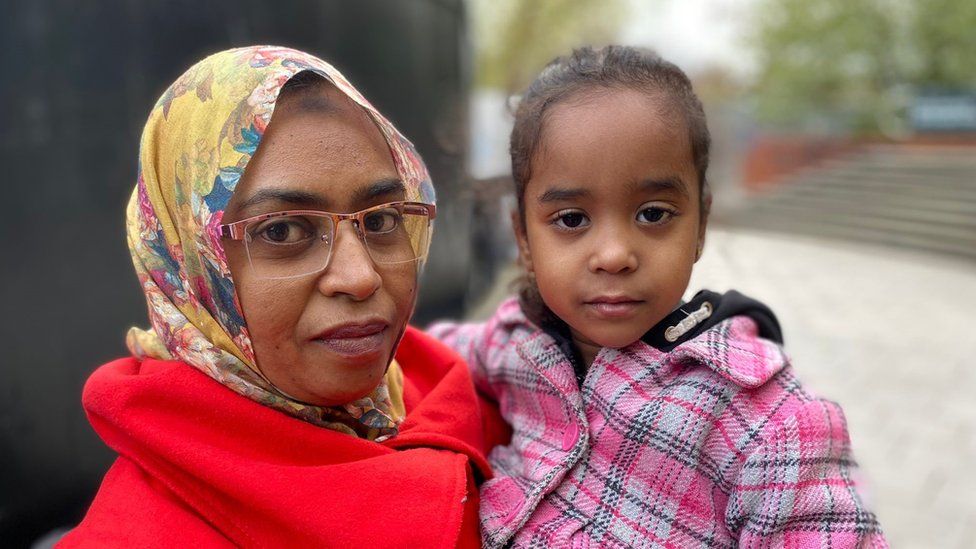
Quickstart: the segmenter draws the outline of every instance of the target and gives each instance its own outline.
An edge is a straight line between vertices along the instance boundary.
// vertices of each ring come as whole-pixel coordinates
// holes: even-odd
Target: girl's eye
[[[648,207],[638,211],[637,220],[642,223],[655,224],[662,224],[668,221],[674,214],[674,213],[666,209],[658,207]]]
[[[383,234],[391,232],[401,225],[401,215],[399,211],[393,208],[387,208],[370,214],[364,217],[363,222],[363,228],[367,233],[376,234]]]
[[[314,225],[304,218],[296,217],[288,217],[270,220],[256,228],[253,234],[267,242],[274,244],[293,244],[305,241],[314,236]]]
[[[577,229],[585,227],[589,224],[589,219],[584,213],[576,211],[567,211],[559,214],[557,218],[552,222],[562,229]]]

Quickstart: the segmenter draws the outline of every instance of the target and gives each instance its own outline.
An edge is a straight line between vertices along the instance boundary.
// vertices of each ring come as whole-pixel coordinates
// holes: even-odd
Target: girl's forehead
[[[569,144],[586,144],[594,147],[609,138],[618,139],[624,138],[641,139],[656,137],[670,141],[688,141],[686,124],[680,113],[671,108],[670,103],[662,94],[645,92],[626,88],[617,88],[571,97],[552,106],[545,117],[541,133],[541,146],[561,145],[564,140],[570,139]]]
[[[551,186],[589,188],[596,199],[601,192],[633,194],[672,191],[690,195],[696,192],[696,174],[689,137],[682,120],[675,121],[661,112],[647,95],[636,91],[622,90],[554,106],[541,135],[540,143],[532,163],[532,176],[527,190],[537,195],[545,194]]]

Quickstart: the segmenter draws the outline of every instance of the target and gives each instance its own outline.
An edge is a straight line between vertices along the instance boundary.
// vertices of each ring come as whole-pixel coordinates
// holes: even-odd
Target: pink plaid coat
[[[602,349],[579,387],[571,363],[552,338],[525,319],[516,299],[509,299],[486,324],[439,323],[429,330],[468,360],[479,390],[495,398],[514,432],[509,445],[496,447],[489,458],[497,476],[482,486],[481,521],[484,546],[553,547],[887,547],[875,516],[866,509],[855,484],[856,471],[843,413],[837,405],[814,396],[801,386],[779,345],[758,337],[755,322],[747,316],[730,317],[666,353],[640,341],[622,349]]]

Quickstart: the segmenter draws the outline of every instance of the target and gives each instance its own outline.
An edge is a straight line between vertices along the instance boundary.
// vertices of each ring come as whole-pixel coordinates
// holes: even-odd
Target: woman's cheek
[[[418,284],[419,273],[416,264],[404,264],[399,266],[393,265],[383,273],[382,278],[383,287],[393,300],[398,313],[402,316],[408,316],[413,310]]]
[[[282,340],[291,336],[304,308],[304,303],[297,289],[290,289],[280,282],[276,284],[260,284],[245,289],[241,296],[245,319],[254,339],[259,341],[263,339],[278,349]]]

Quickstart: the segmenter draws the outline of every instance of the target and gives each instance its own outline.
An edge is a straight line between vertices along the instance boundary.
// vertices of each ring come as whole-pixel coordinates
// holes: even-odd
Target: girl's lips
[[[311,340],[316,343],[324,346],[335,353],[349,358],[364,357],[378,353],[381,349],[386,338],[388,325],[385,321],[371,321],[366,323],[352,324],[347,324],[326,330]]]
[[[632,316],[643,302],[643,301],[626,298],[615,298],[600,298],[584,302],[584,306],[592,311],[598,316],[607,319],[617,319]]]

